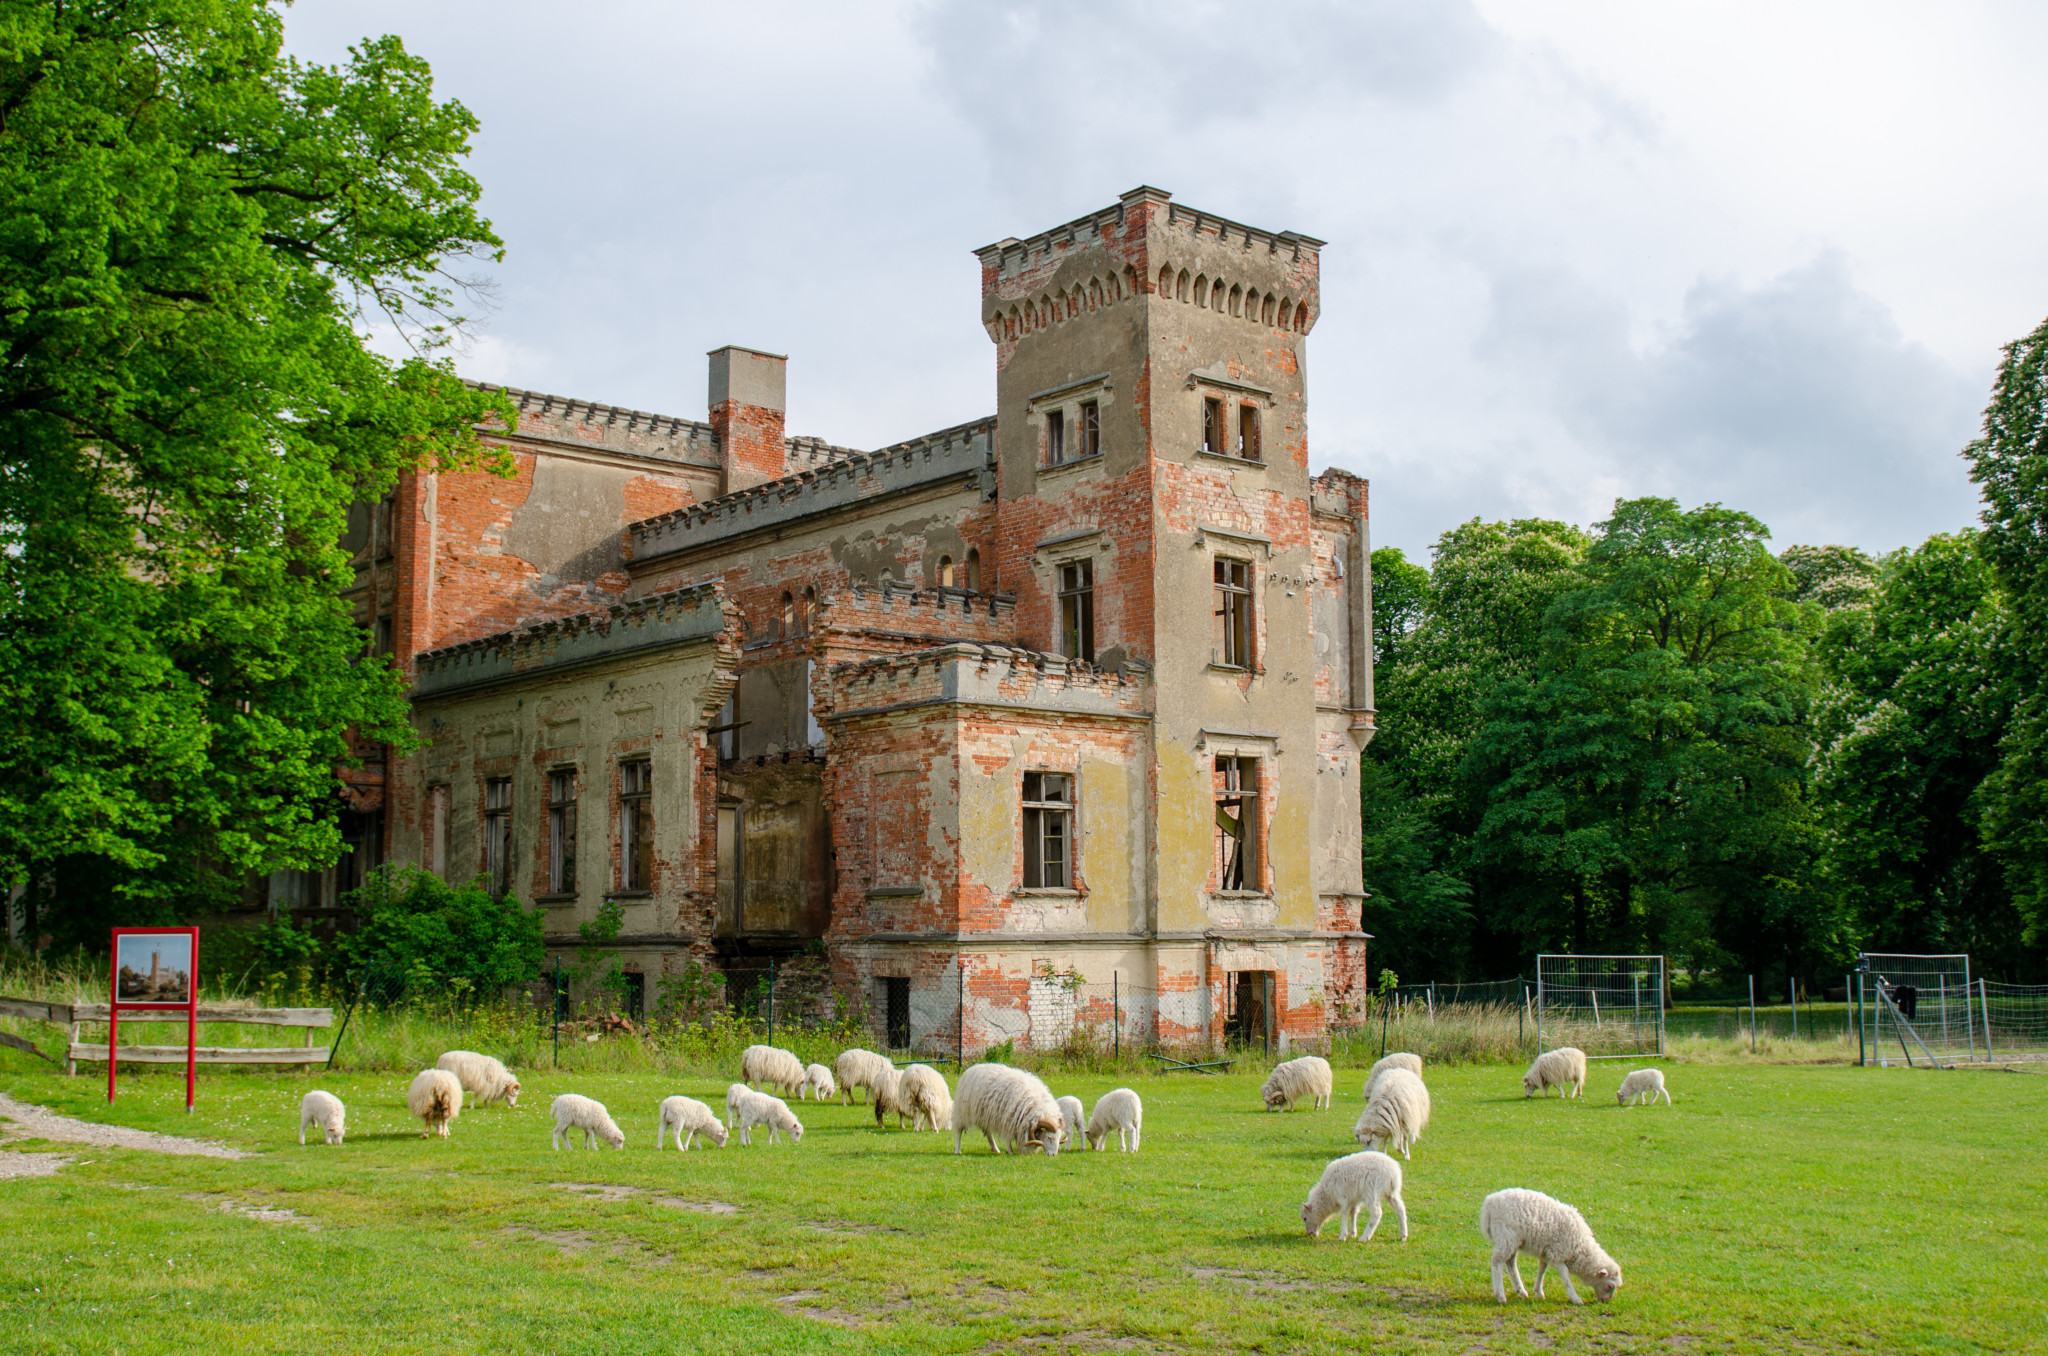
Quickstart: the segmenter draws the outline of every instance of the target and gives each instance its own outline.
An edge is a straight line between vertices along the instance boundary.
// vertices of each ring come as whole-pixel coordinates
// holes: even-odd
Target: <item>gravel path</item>
[[[20,1102],[0,1093],[0,1115],[8,1124],[0,1125],[0,1138],[32,1138],[102,1147],[119,1147],[173,1154],[234,1159],[249,1157],[249,1153],[216,1143],[117,1126],[100,1124],[62,1116],[36,1105]],[[57,1157],[7,1153],[0,1158]],[[33,1175],[28,1170],[0,1175]],[[55,1171],[54,1165],[42,1171]]]

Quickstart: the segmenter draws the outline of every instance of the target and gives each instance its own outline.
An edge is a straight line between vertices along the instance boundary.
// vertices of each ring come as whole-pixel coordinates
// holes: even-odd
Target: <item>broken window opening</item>
[[[1056,466],[1065,462],[1065,425],[1064,410],[1054,409],[1046,413],[1046,463],[1050,466]]]
[[[1079,444],[1077,456],[1080,460],[1101,455],[1099,403],[1093,400],[1081,402],[1079,409]]]
[[[1262,460],[1260,442],[1261,424],[1258,407],[1250,402],[1239,406],[1239,425],[1236,451],[1239,457],[1249,461]]]
[[[1227,891],[1259,890],[1260,882],[1257,861],[1257,840],[1259,823],[1258,764],[1254,757],[1220,756],[1215,761],[1214,794],[1219,889]]]
[[[938,569],[938,586],[945,588],[955,587],[955,567],[952,559],[949,555],[940,557]]]
[[[1253,649],[1253,601],[1251,588],[1252,570],[1249,562],[1219,558],[1214,561],[1215,603],[1215,662],[1225,666],[1241,668],[1251,668]]]
[[[570,768],[549,773],[549,893],[559,895],[573,895],[576,891],[576,870],[577,806],[576,773]]]
[[[621,859],[620,870],[621,889],[631,891],[651,890],[654,832],[651,798],[651,762],[641,760],[619,764],[620,792]]]
[[[1223,418],[1221,399],[1209,398],[1203,401],[1203,417],[1202,450],[1207,453],[1220,454],[1224,453],[1223,438]]]
[[[881,981],[884,989],[885,1035],[886,1048],[892,1051],[909,1049],[911,1044],[910,1001],[910,978],[906,977],[884,977]]]
[[[1071,774],[1045,773],[1025,773],[1023,785],[1024,887],[1062,889],[1072,888],[1072,821],[1073,803]]]
[[[1063,564],[1060,568],[1059,602],[1061,631],[1060,652],[1070,658],[1076,658],[1092,663],[1095,657],[1095,636],[1093,620],[1093,582],[1092,561],[1084,559]]]
[[[982,587],[981,576],[981,563],[978,549],[969,549],[966,562],[966,578],[965,587],[972,592],[980,592]]]
[[[492,778],[485,782],[485,807],[484,822],[485,870],[493,896],[504,897],[510,893],[513,852],[512,801],[514,784],[510,778]]]

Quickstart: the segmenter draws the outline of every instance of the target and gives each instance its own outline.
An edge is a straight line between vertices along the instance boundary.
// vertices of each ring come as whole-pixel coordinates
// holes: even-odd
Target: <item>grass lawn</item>
[[[1332,1111],[1259,1112],[1256,1075],[1144,1077],[1144,1152],[994,1158],[979,1144],[955,1158],[950,1137],[876,1130],[866,1108],[801,1105],[803,1144],[657,1154],[649,1148],[658,1097],[682,1091],[717,1105],[723,1083],[626,1075],[526,1075],[525,1107],[464,1114],[449,1140],[423,1141],[405,1113],[399,1075],[322,1077],[351,1112],[346,1148],[295,1143],[302,1075],[220,1074],[203,1079],[198,1113],[183,1114],[181,1075],[132,1077],[110,1111],[102,1082],[25,1071],[11,1052],[0,1057],[0,1090],[74,1115],[219,1140],[260,1154],[243,1162],[69,1146],[77,1161],[54,1176],[0,1181],[0,1350],[8,1353],[297,1351],[552,1352],[1691,1350],[2007,1351],[2048,1348],[2048,1078],[2000,1073],[1714,1065],[1669,1065],[1675,1108],[1617,1110],[1611,1093],[1626,1065],[1597,1064],[1584,1102],[1523,1101],[1516,1068],[1432,1069],[1434,1119],[1406,1168],[1411,1241],[1391,1221],[1366,1245],[1304,1239],[1297,1209],[1326,1160],[1350,1150],[1361,1076],[1342,1070]],[[1580,1206],[1627,1281],[1611,1306],[1492,1300],[1478,1202],[1506,1185],[1540,1188]],[[569,1089],[605,1100],[628,1134],[626,1151],[550,1152],[546,1103]],[[1091,1104],[1112,1079],[1053,1079]]]

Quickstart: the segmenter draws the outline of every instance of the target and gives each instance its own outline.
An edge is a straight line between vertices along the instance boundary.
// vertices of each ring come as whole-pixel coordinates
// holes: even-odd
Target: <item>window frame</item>
[[[1078,776],[1072,772],[1046,770],[1025,771],[1020,788],[1021,887],[1028,890],[1076,891],[1078,876],[1078,854],[1074,830]],[[1056,842],[1060,849],[1049,873],[1046,847]]]
[[[1223,411],[1224,400],[1220,397],[1203,396],[1203,423],[1200,447],[1203,452],[1213,455],[1227,455],[1222,441],[1225,435]]]
[[[579,777],[575,767],[549,769],[548,775],[548,797],[549,895],[572,897],[577,893],[576,867],[579,797]]]
[[[1063,407],[1055,407],[1045,411],[1046,449],[1046,466],[1051,467],[1063,465],[1066,461],[1065,412]]]
[[[482,820],[484,843],[484,868],[492,895],[499,899],[511,894],[513,863],[513,840],[514,777],[504,776],[484,778]]]
[[[1238,404],[1238,422],[1236,454],[1240,459],[1250,462],[1262,462],[1262,413],[1256,402],[1244,401]]]
[[[1218,893],[1263,894],[1261,835],[1263,758],[1243,753],[1224,753],[1215,755],[1212,764],[1212,790],[1214,834],[1213,861]],[[1227,805],[1236,810],[1234,832],[1225,822]],[[1233,859],[1229,846],[1234,842],[1237,850]]]
[[[1060,653],[1071,659],[1078,659],[1092,664],[1097,654],[1093,607],[1094,583],[1093,558],[1084,556],[1060,562],[1056,569]]]
[[[653,849],[655,829],[653,819],[651,757],[620,759],[618,766],[619,859],[617,875],[620,893],[645,893],[653,890]]]
[[[1222,668],[1253,670],[1256,656],[1255,568],[1251,561],[1218,554],[1213,559],[1213,615],[1216,625],[1214,635],[1216,645],[1212,662]],[[1241,571],[1241,582],[1225,577]]]
[[[1100,405],[1099,400],[1089,399],[1079,402],[1078,409],[1077,430],[1079,447],[1076,462],[1101,456]]]

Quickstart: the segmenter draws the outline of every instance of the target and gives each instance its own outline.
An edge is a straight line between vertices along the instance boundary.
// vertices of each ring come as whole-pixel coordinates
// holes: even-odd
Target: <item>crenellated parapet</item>
[[[892,493],[966,476],[984,479],[992,492],[994,419],[981,419],[869,453],[852,453],[845,458],[632,524],[633,560],[642,563],[665,554],[701,547]]]
[[[707,583],[672,589],[636,600],[515,629],[418,655],[412,700],[420,701],[552,671],[616,659],[630,654],[694,642],[713,642],[730,652],[727,662],[738,659],[738,620],[717,584]]]
[[[956,705],[1063,716],[1090,716],[1118,720],[1150,720],[1152,694],[1149,668],[1134,665],[1121,672],[1099,670],[1082,661],[1012,646],[963,642],[829,666],[817,703],[821,720],[838,720],[923,706]]]
[[[989,594],[954,588],[912,589],[886,585],[880,588],[855,587],[820,598],[818,631],[829,634],[860,634],[880,639],[909,638],[1007,645],[1015,642],[1015,598],[1007,594]]]
[[[517,429],[491,428],[493,432],[570,447],[709,466],[720,463],[715,440],[709,423],[581,399],[485,383],[468,383],[477,389],[501,393],[513,402],[519,413]]]

